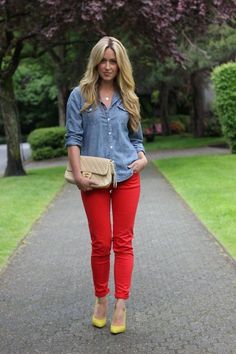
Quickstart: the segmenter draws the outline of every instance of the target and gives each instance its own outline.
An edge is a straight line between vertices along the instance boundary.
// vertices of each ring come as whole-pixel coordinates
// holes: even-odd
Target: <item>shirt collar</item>
[[[113,95],[112,100],[111,106],[112,106],[119,101],[123,101],[122,100],[121,96],[118,90],[116,90]]]
[[[118,90],[117,90],[115,91],[114,92],[112,97],[112,101],[110,107],[110,108],[118,102],[119,104],[120,102],[121,104],[122,100],[121,96]],[[103,103],[101,102],[103,101],[99,100],[100,103]]]

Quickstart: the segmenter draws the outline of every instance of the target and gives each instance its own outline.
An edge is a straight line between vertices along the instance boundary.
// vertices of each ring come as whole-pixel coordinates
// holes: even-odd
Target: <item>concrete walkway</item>
[[[50,353],[115,354],[119,353],[202,354],[206,353],[223,354],[236,354],[236,264],[223,250],[161,175],[150,165],[142,174],[142,195],[137,217],[135,239],[134,243],[136,255],[132,294],[127,306],[127,333],[113,337],[109,332],[109,326],[100,330],[92,327],[90,321],[94,302],[90,268],[90,244],[85,216],[79,196],[74,186],[67,185],[33,229],[0,277],[0,354]],[[114,301],[111,294],[110,299],[110,318]]]
[[[93,328],[90,322],[94,302],[90,268],[90,244],[86,220],[79,194],[74,186],[67,185],[53,202],[47,211],[35,226],[0,277],[0,354],[34,354],[68,354],[72,353],[87,354],[129,354],[134,353],[153,354],[236,354],[236,263],[229,257],[162,176],[151,165],[142,173],[142,193],[136,223],[136,231],[134,244],[136,255],[132,294],[127,306],[127,333],[113,337],[109,332],[109,326],[100,330]],[[111,294],[109,317],[111,316],[114,301]]]

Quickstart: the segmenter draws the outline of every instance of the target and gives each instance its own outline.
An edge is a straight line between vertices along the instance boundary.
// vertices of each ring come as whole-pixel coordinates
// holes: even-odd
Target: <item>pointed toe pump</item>
[[[111,324],[110,331],[112,334],[116,334],[123,333],[126,331],[126,310],[124,307],[124,321],[122,325],[115,325]]]
[[[94,314],[92,317],[92,325],[95,327],[99,328],[103,328],[106,324],[107,320],[105,315],[105,317],[100,319],[96,317],[95,316]],[[95,307],[98,303],[98,299],[96,299],[96,302]]]
[[[92,325],[95,327],[99,328],[103,328],[106,324],[106,317],[102,319],[100,319],[96,318],[93,314],[92,321]]]

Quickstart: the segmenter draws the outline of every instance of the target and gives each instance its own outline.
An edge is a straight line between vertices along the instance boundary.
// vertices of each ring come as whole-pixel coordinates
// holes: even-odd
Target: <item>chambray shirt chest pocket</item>
[[[117,118],[118,118],[117,121],[123,128],[127,128],[129,119],[129,114],[127,110],[125,109],[123,105],[120,104],[115,107],[116,108]]]

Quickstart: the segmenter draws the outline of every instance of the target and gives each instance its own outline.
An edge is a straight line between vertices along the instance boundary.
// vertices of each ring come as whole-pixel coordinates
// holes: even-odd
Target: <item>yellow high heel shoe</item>
[[[98,328],[102,328],[106,325],[106,321],[107,321],[106,317],[105,317],[101,319],[96,318],[93,314],[92,319],[92,325]],[[98,300],[96,297],[96,302],[95,307],[98,303]]]
[[[110,328],[110,332],[113,334],[117,334],[122,333],[126,331],[126,308],[123,309],[124,313],[124,323],[121,325],[115,325],[111,324]]]

